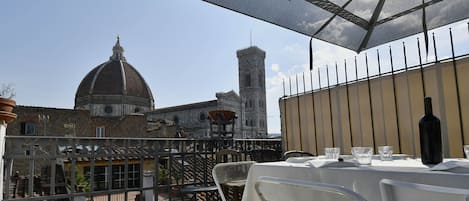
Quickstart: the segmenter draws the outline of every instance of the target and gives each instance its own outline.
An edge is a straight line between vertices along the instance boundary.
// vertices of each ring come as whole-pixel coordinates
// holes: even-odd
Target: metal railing
[[[281,152],[281,141],[276,139],[259,139],[203,140],[172,138],[83,138],[6,136],[5,163],[5,181],[4,200],[130,200],[145,200],[143,195],[156,197],[163,196],[170,200],[180,196],[171,192],[183,185],[194,184],[195,180],[191,179],[191,175],[201,174],[211,176],[211,170],[196,168],[195,156],[201,156],[197,164],[207,167],[207,163],[211,162],[218,150],[225,149],[234,149],[241,153],[241,160],[250,160],[249,154],[251,150],[272,149]],[[182,166],[181,172],[175,172],[171,165],[173,159],[177,159]]]

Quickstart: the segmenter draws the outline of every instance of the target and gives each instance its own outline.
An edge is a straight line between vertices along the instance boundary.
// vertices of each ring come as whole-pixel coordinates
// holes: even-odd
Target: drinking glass
[[[351,151],[353,156],[358,163],[362,165],[371,165],[371,162],[373,154],[373,148],[371,147],[352,147]]]
[[[340,152],[340,148],[338,147],[326,147],[325,149],[325,153],[326,159],[332,159],[337,160],[339,158]]]
[[[392,161],[393,159],[393,155],[392,157],[393,151],[393,147],[391,146],[379,146],[378,149],[378,151],[380,155],[380,160],[383,161]]]
[[[469,145],[464,145],[464,151],[466,155],[466,158],[469,159]]]

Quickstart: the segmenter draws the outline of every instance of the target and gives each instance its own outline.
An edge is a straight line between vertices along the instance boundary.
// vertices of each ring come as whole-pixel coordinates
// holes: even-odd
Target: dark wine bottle
[[[425,115],[420,119],[419,124],[420,137],[421,157],[422,163],[426,165],[438,164],[438,163],[442,162],[442,147],[441,132],[440,121],[437,117],[433,115],[431,98],[426,96],[424,100],[425,110]]]

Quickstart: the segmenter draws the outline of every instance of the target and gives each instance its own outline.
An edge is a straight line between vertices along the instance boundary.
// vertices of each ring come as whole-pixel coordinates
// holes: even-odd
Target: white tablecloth
[[[312,181],[342,185],[347,188],[351,189],[360,194],[369,201],[381,201],[379,186],[379,181],[384,178],[427,184],[459,188],[469,189],[469,171],[464,173],[447,171],[433,171],[428,167],[421,164],[420,160],[412,159],[405,160],[383,161],[373,160],[371,166],[347,167],[327,167],[316,168],[306,163],[277,162],[267,163],[258,163],[251,167],[243,196],[243,201],[256,201],[260,200],[255,191],[254,184],[259,176],[269,176]],[[457,160],[465,161],[462,158]]]

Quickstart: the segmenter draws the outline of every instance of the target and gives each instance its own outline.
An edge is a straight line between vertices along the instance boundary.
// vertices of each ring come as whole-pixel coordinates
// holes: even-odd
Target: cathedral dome
[[[127,62],[123,54],[124,50],[120,44],[119,36],[113,50],[113,54],[108,61],[99,65],[89,72],[81,82],[77,90],[75,100],[75,109],[85,109],[89,110],[93,116],[121,116],[132,113],[138,113],[152,111],[154,107],[154,103],[153,96],[150,89],[143,78],[135,68]]]

